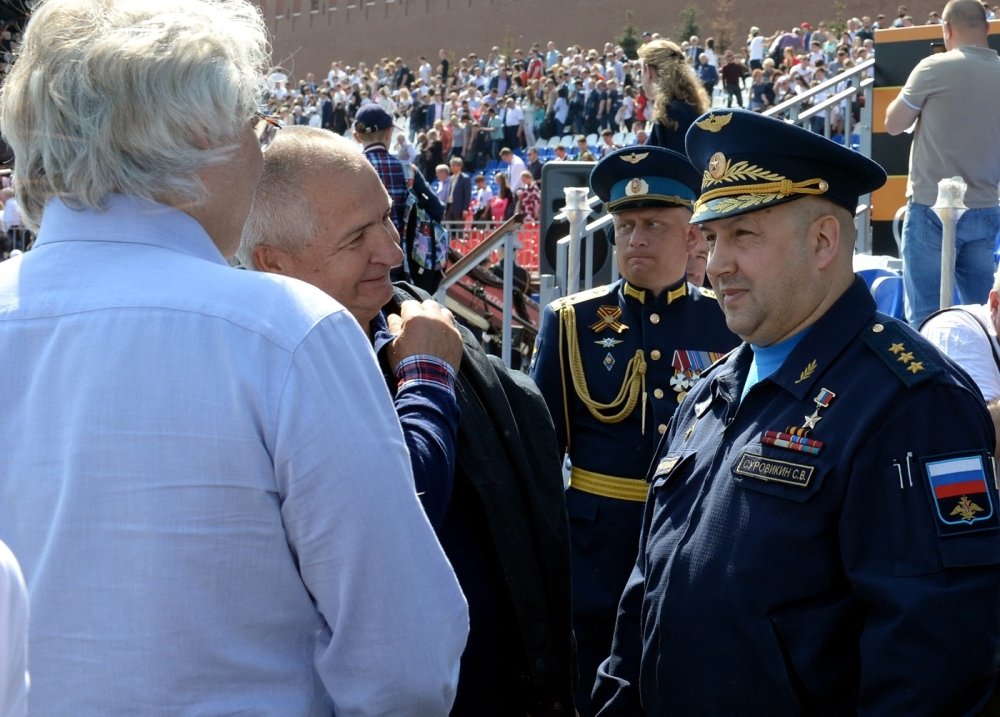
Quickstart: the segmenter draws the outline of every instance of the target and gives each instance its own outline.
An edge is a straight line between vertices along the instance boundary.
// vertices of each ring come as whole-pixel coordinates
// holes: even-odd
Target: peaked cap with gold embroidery
[[[692,222],[702,222],[751,212],[806,196],[819,196],[846,208],[854,215],[859,197],[882,186],[886,180],[886,173],[881,166],[863,155],[806,129],[753,112],[741,110],[713,110],[699,117],[690,127],[686,135],[686,150],[695,169],[702,173],[700,198],[695,203]]]
[[[610,153],[600,160],[591,172],[590,185],[595,194],[605,203],[608,211],[612,213],[628,209],[652,207],[670,207],[681,206],[691,209],[698,195],[700,177],[685,156],[671,150],[649,145],[631,145]]]

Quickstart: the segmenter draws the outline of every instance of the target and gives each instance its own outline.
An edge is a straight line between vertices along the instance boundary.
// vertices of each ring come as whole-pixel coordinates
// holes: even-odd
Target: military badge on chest
[[[597,320],[588,327],[596,333],[601,333],[607,330],[619,335],[629,328],[621,322],[622,310],[620,306],[602,305],[597,310]],[[611,336],[606,336],[596,340],[594,343],[609,350],[602,362],[603,366],[610,372],[617,361],[610,349],[624,342]]]
[[[676,350],[673,355],[672,366],[674,370],[670,380],[671,388],[675,391],[677,403],[681,403],[690,390],[699,379],[702,372],[721,358],[724,354],[715,352],[688,350]]]
[[[787,427],[783,430],[766,430],[760,439],[763,444],[770,445],[796,452],[818,455],[822,450],[825,444],[821,441],[810,437],[811,432],[823,418],[822,411],[828,408],[836,397],[835,392],[823,387],[813,400],[815,407],[811,414],[803,416],[803,427],[793,425]]]

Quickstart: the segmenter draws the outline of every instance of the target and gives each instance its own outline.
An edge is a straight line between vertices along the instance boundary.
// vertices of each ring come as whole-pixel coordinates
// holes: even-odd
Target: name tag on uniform
[[[766,481],[778,482],[803,488],[808,486],[815,470],[813,466],[774,459],[747,452],[741,455],[735,470],[737,474]]]
[[[657,465],[654,475],[654,477],[658,477],[670,473],[681,459],[681,456],[677,455],[668,455],[660,460]]]

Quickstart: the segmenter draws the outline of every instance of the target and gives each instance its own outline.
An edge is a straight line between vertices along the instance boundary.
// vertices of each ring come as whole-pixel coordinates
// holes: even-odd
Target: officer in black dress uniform
[[[571,483],[567,493],[572,549],[574,627],[580,656],[581,678],[576,703],[582,717],[589,715],[589,697],[598,665],[609,654],[617,605],[636,554],[643,505],[648,487],[645,477],[656,448],[676,408],[699,379],[700,373],[739,342],[728,329],[713,292],[690,285],[686,279],[687,256],[697,237],[689,222],[700,180],[685,156],[663,148],[634,146],[609,153],[592,171],[591,186],[613,215],[620,281],[557,300],[545,308],[531,370],[553,417],[561,450],[567,450],[572,463]]]
[[[808,131],[752,112],[716,110],[700,117],[687,134],[687,153],[704,178],[693,217],[713,246],[707,270],[729,324],[746,342],[701,377],[677,413],[652,469],[638,558],[623,595],[610,658],[601,666],[593,697],[600,717],[615,715],[974,715],[988,699],[996,677],[1000,630],[1000,522],[992,453],[995,429],[972,381],[905,324],[879,313],[865,284],[853,274],[854,213],[859,197],[884,184],[884,170],[864,156]]]

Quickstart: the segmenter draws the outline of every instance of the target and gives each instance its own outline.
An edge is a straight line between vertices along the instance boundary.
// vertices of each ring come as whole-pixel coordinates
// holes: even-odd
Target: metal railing
[[[519,213],[494,229],[477,245],[446,270],[435,297],[443,306],[446,302],[447,290],[476,268],[495,251],[503,247],[503,287],[502,292],[503,300],[501,338],[501,358],[506,366],[511,367],[512,351],[513,299],[514,273],[515,263],[514,258],[517,235],[523,224],[523,217]]]

